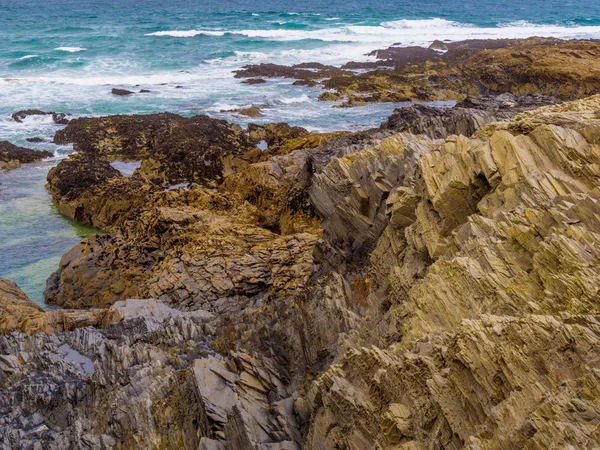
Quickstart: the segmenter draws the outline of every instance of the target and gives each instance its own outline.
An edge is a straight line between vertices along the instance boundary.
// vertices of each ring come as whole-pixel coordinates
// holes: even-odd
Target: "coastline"
[[[376,126],[337,130],[273,121],[277,113],[247,118],[239,108],[223,108],[223,115],[158,113],[79,116],[45,130],[55,130],[52,144],[66,150],[48,173],[46,186],[58,211],[66,217],[107,232],[89,235],[64,254],[46,286],[45,300],[60,308],[46,313],[8,280],[0,279],[1,320],[0,395],[0,444],[26,449],[40,442],[49,449],[76,448],[84,442],[91,448],[306,449],[363,448],[543,448],[551,443],[585,447],[600,439],[592,425],[599,422],[598,311],[600,163],[600,41],[525,40],[436,43],[433,48],[393,47],[376,52],[380,60],[350,70],[307,62],[296,66],[250,66],[234,75],[246,79],[269,79],[247,88],[259,92],[275,81],[316,98],[323,87],[345,108],[329,108],[333,117],[381,104],[393,110]]]

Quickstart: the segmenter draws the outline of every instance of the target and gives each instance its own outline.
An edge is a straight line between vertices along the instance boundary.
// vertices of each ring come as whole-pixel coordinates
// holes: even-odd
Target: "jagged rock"
[[[598,247],[599,154],[598,144],[600,95],[582,101],[541,108],[507,122],[488,125],[477,132],[473,138],[453,137],[420,159],[415,185],[398,188],[388,199],[389,222],[371,255],[370,279],[377,280],[368,295],[365,317],[344,345],[347,350],[341,358],[315,382],[307,398],[313,410],[306,448],[422,448],[437,445],[443,448],[545,448],[549,446],[588,448],[598,445],[599,437],[592,425],[600,420],[596,347],[599,261],[593,249]]]
[[[111,171],[106,164],[125,152],[142,161],[155,150],[138,140],[106,139],[106,122],[97,131],[76,129],[94,142],[77,158],[98,160],[79,169],[76,157],[63,167],[100,174],[80,191],[78,184],[55,185],[60,197],[97,198],[119,192],[127,205],[139,197],[135,207],[110,215],[116,193],[98,207],[86,206],[92,217],[102,217],[110,234],[91,236],[63,256],[59,269],[48,282],[47,299],[62,306],[109,306],[98,327],[30,336],[15,333],[0,337],[0,441],[6,448],[126,448],[283,449],[392,448],[415,449],[593,448],[599,446],[600,403],[598,301],[600,293],[600,189],[600,95],[589,99],[523,111],[503,122],[494,122],[442,141],[383,128],[345,135],[316,135],[281,125],[250,127],[248,161],[232,168],[214,188],[193,184],[168,188],[158,182],[141,197],[136,194],[148,180],[139,173],[127,178]],[[475,116],[491,109],[499,112],[532,106],[537,97],[502,97],[485,104],[473,98],[458,106]],[[424,129],[442,136],[459,127],[451,117],[432,121]],[[482,49],[449,45],[447,53],[475,55]],[[524,51],[544,52],[550,41],[533,40]],[[260,140],[270,141],[265,152],[253,147]],[[143,135],[143,125],[131,125],[136,137]],[[517,45],[506,42],[490,52]]]
[[[395,110],[393,114],[381,125],[385,129],[389,129],[399,132],[407,132],[415,134],[423,134],[435,139],[444,138],[454,134],[459,135],[470,136],[477,130],[486,124],[510,118],[521,112],[542,106],[558,103],[558,100],[552,97],[534,94],[515,95],[509,94],[502,94],[497,96],[488,96],[480,98],[474,98],[470,97],[448,109],[427,106],[419,104]]]

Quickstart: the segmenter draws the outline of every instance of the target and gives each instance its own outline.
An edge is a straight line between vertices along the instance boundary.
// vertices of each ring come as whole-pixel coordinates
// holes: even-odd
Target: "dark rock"
[[[150,93],[151,91],[146,89],[142,89],[138,92],[141,93]]]
[[[239,126],[230,124],[223,120],[213,119],[203,115],[186,118],[175,114],[164,113],[148,115],[115,116],[73,119],[65,129],[56,132],[54,140],[56,144],[67,144],[72,143],[75,151],[97,159],[116,160],[141,161],[141,166],[137,174],[152,184],[171,184],[195,182],[218,184],[222,180],[225,161],[239,157],[247,151],[255,148]],[[55,172],[59,179],[68,173]]]
[[[304,86],[313,87],[317,85],[318,84],[316,81],[312,80],[304,79],[300,79],[302,80],[297,80],[292,83],[292,85],[299,86]]]
[[[40,151],[17,146],[7,141],[0,141],[0,162],[4,162],[7,163],[11,161],[17,161],[20,163],[29,163],[53,156],[51,152],[43,150]]]
[[[135,92],[124,89],[114,88],[111,90],[112,94],[120,96],[127,96],[133,94]]]
[[[53,114],[51,113],[50,113],[35,109],[31,109],[29,110],[24,110],[13,113],[11,117],[17,122],[21,123],[26,117],[33,115],[44,115]]]
[[[248,65],[239,70],[234,71],[234,78],[284,78],[307,79],[316,79],[340,75],[346,73],[342,69],[332,66],[328,66],[318,63],[304,63],[292,66],[288,66],[268,63],[263,63],[255,65]]]
[[[396,65],[421,63],[427,61],[436,59],[440,57],[440,53],[432,48],[427,48],[414,46],[412,47],[390,47],[384,50],[376,50],[368,54],[371,56],[376,56],[379,60],[392,61]]]
[[[52,116],[55,123],[65,125],[69,123],[71,119],[71,115],[70,114],[60,113],[52,113]]]
[[[29,138],[26,138],[26,140],[27,142],[36,143],[44,142],[44,139],[37,137],[33,137]]]
[[[28,110],[23,110],[12,114],[12,118],[17,122],[22,123],[25,118],[29,116],[36,115],[51,115],[55,123],[60,124],[67,124],[70,119],[70,115],[65,113],[45,112],[40,110],[34,109]]]
[[[424,134],[432,138],[443,138],[453,134],[470,136],[480,127],[488,123],[508,119],[520,112],[542,106],[558,103],[557,99],[539,94],[525,94],[521,95],[501,94],[502,95],[477,98],[470,97],[450,108],[440,108],[417,104],[404,108],[396,109],[386,122],[382,124],[382,129],[388,129],[398,132],[409,132],[415,134]]]
[[[250,78],[245,80],[241,82],[243,83],[252,85],[259,84],[263,84],[267,81],[261,78]]]
[[[49,188],[54,195],[69,200],[76,198],[89,189],[99,185],[113,178],[122,177],[121,173],[107,162],[87,155],[73,155],[50,170],[48,176]]]

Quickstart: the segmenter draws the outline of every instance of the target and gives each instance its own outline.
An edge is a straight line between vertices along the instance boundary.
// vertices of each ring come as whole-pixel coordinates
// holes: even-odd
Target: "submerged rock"
[[[113,88],[110,92],[114,95],[121,96],[128,96],[136,93],[134,92],[129,90],[117,88]]]
[[[249,78],[244,80],[243,79],[242,83],[253,85],[260,84],[265,84],[266,82],[267,81],[261,78]]]

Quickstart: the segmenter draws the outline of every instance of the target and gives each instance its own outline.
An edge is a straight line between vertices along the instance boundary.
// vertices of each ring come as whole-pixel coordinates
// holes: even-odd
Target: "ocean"
[[[67,146],[57,146],[49,142],[58,127],[49,116],[31,117],[19,124],[9,117],[15,111],[32,108],[88,116],[169,111],[184,115],[205,114],[243,123],[240,119],[220,111],[255,105],[260,107],[266,116],[253,122],[283,121],[317,131],[368,128],[381,123],[399,104],[377,104],[356,108],[332,108],[330,103],[315,101],[321,90],[291,85],[291,80],[270,80],[264,85],[246,85],[233,78],[232,71],[247,64],[266,62],[289,64],[312,61],[337,65],[350,61],[369,60],[368,52],[391,44],[428,46],[433,40],[543,36],[567,38],[600,38],[600,4],[597,0],[557,1],[552,0],[508,1],[423,0],[416,2],[385,0],[367,2],[352,0],[258,1],[224,0],[219,1],[115,0],[93,1],[55,0],[0,0],[0,139],[33,148],[51,150],[56,158],[0,174],[0,276],[14,279],[34,301],[43,304],[44,281],[57,266],[61,255],[93,230],[74,223],[57,214],[44,187],[47,170],[72,150]],[[151,90],[148,94],[120,97],[110,94],[113,87]],[[48,141],[33,145],[24,140],[29,137],[40,137]]]

